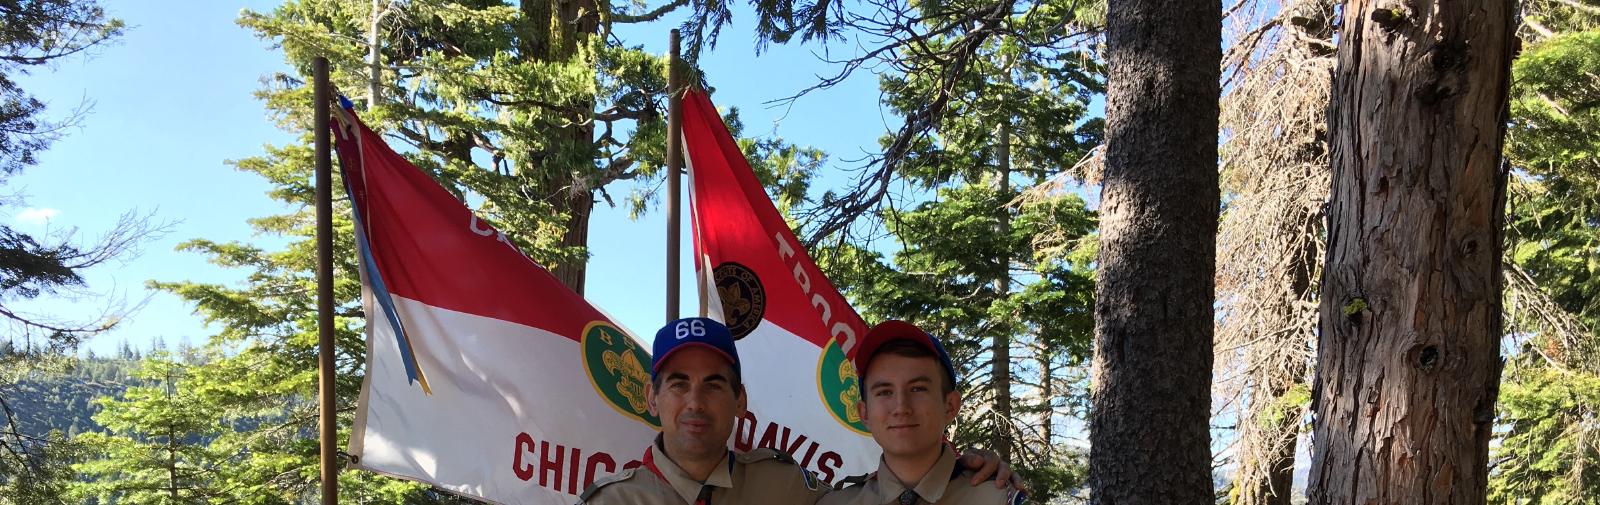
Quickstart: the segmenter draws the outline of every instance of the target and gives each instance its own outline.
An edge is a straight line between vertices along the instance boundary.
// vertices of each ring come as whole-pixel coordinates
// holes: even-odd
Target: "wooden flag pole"
[[[680,276],[681,178],[682,158],[681,105],[683,89],[680,67],[680,35],[678,29],[672,29],[670,36],[670,48],[668,72],[668,112],[666,165],[667,203],[668,211],[666,249],[667,266],[666,295],[667,299],[666,320],[670,321],[680,317]]]
[[[327,505],[337,504],[336,415],[334,393],[333,285],[331,203],[330,91],[327,58],[319,57],[313,61],[315,165],[315,209],[317,256],[317,302],[319,339],[318,382],[320,447],[320,469],[322,485],[322,504]]]

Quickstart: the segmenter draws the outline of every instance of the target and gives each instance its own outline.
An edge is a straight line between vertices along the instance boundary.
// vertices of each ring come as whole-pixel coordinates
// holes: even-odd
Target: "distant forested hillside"
[[[101,396],[119,396],[129,385],[138,385],[138,380],[129,378],[138,363],[133,356],[119,356],[115,358],[86,358],[78,360],[76,365],[69,372],[29,378],[8,386],[0,386],[6,390],[1,392],[16,416],[19,432],[31,434],[43,434],[56,429],[69,436],[88,431],[103,431],[91,418],[101,408],[92,401]]]

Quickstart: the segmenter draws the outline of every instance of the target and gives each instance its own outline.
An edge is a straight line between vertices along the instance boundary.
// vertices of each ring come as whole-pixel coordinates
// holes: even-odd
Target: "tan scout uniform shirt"
[[[863,483],[837,490],[822,499],[818,505],[992,505],[1021,504],[1025,495],[1013,488],[996,488],[992,482],[985,482],[975,486],[971,485],[972,471],[957,468],[957,456],[952,448],[947,446],[942,449],[940,458],[915,486],[909,489],[900,483],[881,459],[878,471],[866,476]]]
[[[736,455],[731,451],[704,482],[695,480],[669,459],[661,448],[659,442],[648,449],[645,456],[646,465],[630,469],[596,481],[580,496],[579,504],[703,505],[774,504],[814,505],[829,489],[828,485],[811,475],[786,454],[772,449],[759,449]]]

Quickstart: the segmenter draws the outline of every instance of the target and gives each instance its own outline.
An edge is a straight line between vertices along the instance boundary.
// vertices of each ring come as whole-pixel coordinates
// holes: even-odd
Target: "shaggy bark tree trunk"
[[[1318,367],[1314,391],[1314,452],[1308,494],[1313,504],[1484,504],[1488,455],[1500,367],[1502,227],[1506,174],[1501,158],[1513,40],[1513,2],[1508,0],[1450,1],[1359,0],[1346,3],[1329,119],[1333,180],[1330,198],[1328,253],[1322,286]]]
[[[1107,102],[1107,149],[1101,205],[1101,240],[1095,310],[1096,327],[1091,418],[1090,484],[1093,502],[1103,505],[1176,503],[1195,504],[1214,502],[1209,441],[1215,252],[1219,205],[1217,157],[1221,47],[1221,7],[1218,1],[1128,0],[1110,2],[1107,19],[1109,72]]]

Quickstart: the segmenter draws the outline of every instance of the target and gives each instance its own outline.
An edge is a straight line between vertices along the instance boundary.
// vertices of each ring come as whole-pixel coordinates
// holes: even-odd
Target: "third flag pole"
[[[680,36],[678,29],[672,29],[670,36],[670,52],[668,60],[668,109],[666,171],[668,217],[667,222],[666,253],[666,289],[667,293],[666,320],[671,321],[681,316],[679,291],[680,281],[681,189],[680,174],[682,167],[681,142],[681,107],[683,87],[679,66]]]
[[[317,296],[319,343],[318,380],[320,448],[320,471],[322,486],[322,504],[327,505],[337,504],[336,416],[334,383],[333,292],[331,202],[330,88],[328,72],[328,59],[319,56],[313,62],[315,170],[315,209],[317,256]]]

